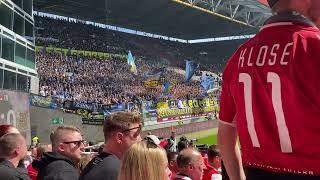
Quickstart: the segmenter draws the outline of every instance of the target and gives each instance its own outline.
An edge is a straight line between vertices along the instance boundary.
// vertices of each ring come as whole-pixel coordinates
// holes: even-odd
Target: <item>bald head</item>
[[[195,149],[191,148],[187,148],[187,149],[182,150],[179,154],[177,158],[177,164],[179,168],[183,168],[189,165],[189,164],[193,164],[195,162],[200,161],[198,160],[202,157],[200,153]]]
[[[178,169],[180,173],[184,174],[188,176],[193,180],[201,180],[203,175],[203,170],[205,166],[201,154],[195,149],[191,148],[187,148],[180,152],[177,158]]]

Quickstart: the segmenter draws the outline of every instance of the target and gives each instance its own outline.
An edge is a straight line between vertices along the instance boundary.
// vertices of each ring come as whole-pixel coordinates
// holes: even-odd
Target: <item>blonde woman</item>
[[[144,140],[135,144],[133,144],[125,154],[122,163],[120,174],[118,179],[121,180],[170,180],[171,172],[168,167],[168,163],[166,155],[166,152],[151,141]]]

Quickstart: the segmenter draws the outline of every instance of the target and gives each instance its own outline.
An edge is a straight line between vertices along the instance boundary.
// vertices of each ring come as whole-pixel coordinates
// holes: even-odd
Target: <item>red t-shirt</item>
[[[222,177],[219,171],[218,171],[212,167],[207,165],[206,168],[203,173],[203,177],[202,180],[222,180]]]
[[[38,171],[33,168],[32,164],[30,164],[27,168],[27,169],[29,176],[32,180],[36,180],[37,179]]]
[[[320,30],[308,23],[292,22],[273,23],[265,25],[257,35],[239,48],[227,64],[223,77],[220,117],[222,123],[236,126],[239,134],[243,163],[248,166],[275,172],[314,175],[320,175],[320,147],[318,143],[320,136]]]

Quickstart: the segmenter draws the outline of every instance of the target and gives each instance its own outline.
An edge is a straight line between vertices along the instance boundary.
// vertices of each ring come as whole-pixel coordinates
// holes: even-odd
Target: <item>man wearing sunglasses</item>
[[[117,112],[106,118],[104,124],[104,129],[105,145],[102,153],[96,157],[86,166],[81,175],[80,180],[117,180],[120,169],[121,158],[131,145],[141,140],[141,136],[140,136],[142,129],[140,116],[133,113],[127,112]]]
[[[76,165],[80,160],[81,156],[84,146],[82,137],[80,132],[77,128],[69,126],[60,126],[51,134],[50,138],[52,142],[52,152],[44,153],[42,158],[38,161],[34,161],[32,164],[35,169],[39,171],[37,178],[39,180],[78,180],[79,176],[78,170],[76,169]]]

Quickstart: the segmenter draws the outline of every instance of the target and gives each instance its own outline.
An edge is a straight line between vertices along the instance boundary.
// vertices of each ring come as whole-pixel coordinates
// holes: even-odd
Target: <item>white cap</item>
[[[146,138],[148,138],[152,140],[155,144],[159,146],[160,145],[160,141],[158,137],[154,135],[147,135]]]

